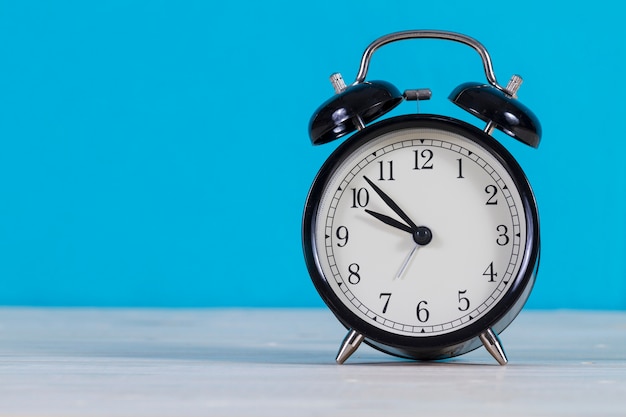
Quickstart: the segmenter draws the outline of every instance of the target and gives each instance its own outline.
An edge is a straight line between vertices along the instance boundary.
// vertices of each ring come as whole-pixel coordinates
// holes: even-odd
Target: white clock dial
[[[502,162],[479,144],[453,131],[430,128],[411,127],[389,132],[365,142],[348,156],[327,177],[312,225],[314,253],[317,265],[329,287],[343,305],[365,322],[382,330],[404,336],[424,337],[447,334],[470,325],[494,308],[510,288],[522,265],[527,237],[525,208],[514,181]],[[417,226],[422,237],[414,238]]]

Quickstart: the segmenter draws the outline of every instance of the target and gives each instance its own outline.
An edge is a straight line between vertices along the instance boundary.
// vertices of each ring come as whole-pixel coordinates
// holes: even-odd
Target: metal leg
[[[357,349],[363,340],[364,336],[356,331],[351,329],[346,336],[341,345],[335,361],[339,364],[343,364]]]
[[[481,341],[487,350],[497,361],[501,365],[506,365],[508,361],[500,340],[497,334],[490,328],[489,328],[479,336]]]

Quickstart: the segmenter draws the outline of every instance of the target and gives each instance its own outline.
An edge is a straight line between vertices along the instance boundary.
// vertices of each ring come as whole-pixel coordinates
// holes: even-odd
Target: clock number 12
[[[433,157],[433,152],[429,149],[425,149],[420,152],[419,150],[414,150],[415,160],[415,164],[413,169],[416,170],[433,169],[433,165],[432,161]]]

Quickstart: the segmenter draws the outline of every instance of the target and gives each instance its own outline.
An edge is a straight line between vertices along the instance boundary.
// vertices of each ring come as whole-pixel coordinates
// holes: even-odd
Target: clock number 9
[[[341,241],[337,243],[338,248],[339,247],[343,247],[347,245],[349,238],[349,233],[347,227],[343,226],[341,226],[337,228],[336,233],[336,237]]]

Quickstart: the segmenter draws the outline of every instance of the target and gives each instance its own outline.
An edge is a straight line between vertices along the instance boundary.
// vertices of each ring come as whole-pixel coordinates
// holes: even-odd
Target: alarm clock
[[[303,253],[309,274],[321,298],[348,332],[337,353],[336,362],[342,365],[363,342],[390,355],[419,360],[436,360],[454,357],[484,346],[501,366],[508,362],[499,334],[514,320],[529,297],[537,272],[540,254],[539,216],[533,191],[519,163],[492,134],[495,128],[536,149],[540,142],[541,128],[537,117],[516,98],[522,79],[515,74],[505,87],[497,82],[488,51],[476,39],[450,31],[413,30],[389,34],[374,41],[365,49],[355,81],[347,86],[339,73],[330,76],[336,94],[318,108],[309,122],[309,136],[314,145],[324,144],[351,134],[326,160],[314,180],[307,197],[302,222]],[[480,55],[487,82],[465,82],[451,92],[448,99],[484,122],[483,128],[442,114],[408,114],[377,120],[404,101],[431,99],[430,89],[408,89],[402,93],[388,81],[365,81],[372,54],[384,44],[410,39],[438,39],[457,42],[471,47]]]

